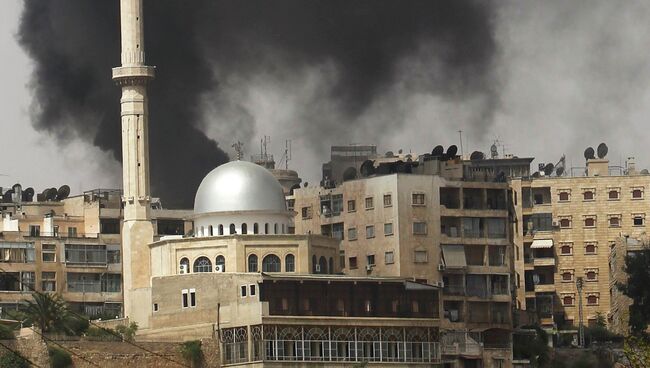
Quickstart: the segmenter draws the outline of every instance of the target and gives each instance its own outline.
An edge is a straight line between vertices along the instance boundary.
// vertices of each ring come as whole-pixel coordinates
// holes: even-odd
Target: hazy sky
[[[430,151],[437,144],[458,144],[458,129],[466,131],[464,142],[465,151],[479,150],[486,151],[497,137],[507,152],[520,156],[534,156],[541,162],[555,162],[566,153],[569,165],[580,166],[584,164],[582,153],[587,146],[596,146],[603,141],[609,145],[612,165],[635,155],[638,168],[650,167],[647,122],[650,114],[650,2],[620,0],[558,1],[512,1],[494,2],[498,7],[494,21],[498,51],[496,69],[499,104],[494,117],[481,128],[464,126],[474,102],[465,100],[462,104],[431,94],[400,94],[399,78],[363,117],[355,130],[323,144],[377,143],[381,151],[402,149],[418,152]],[[4,0],[0,21],[0,48],[2,52],[0,107],[4,113],[0,125],[2,133],[0,175],[0,186],[9,186],[16,182],[42,189],[69,183],[74,192],[100,187],[118,187],[121,181],[119,165],[107,154],[89,144],[74,139],[65,147],[56,146],[46,134],[35,132],[30,123],[30,61],[14,40],[22,3],[18,0]],[[336,74],[325,63],[300,70],[283,82],[261,76],[249,79],[243,85],[236,80],[224,81],[252,115],[253,125],[233,137],[223,132],[224,126],[217,118],[206,117],[205,132],[227,149],[239,135],[247,142],[247,156],[259,149],[254,145],[262,135],[272,135],[271,151],[280,157],[285,138],[293,138],[293,165],[308,182],[316,183],[320,178],[320,164],[328,159],[328,151],[314,149],[310,142],[291,136],[299,122],[300,107]],[[422,65],[404,64],[404,78],[415,78],[409,71],[423,69]],[[406,121],[405,126],[391,130],[391,119]],[[210,95],[202,102],[209,105]]]

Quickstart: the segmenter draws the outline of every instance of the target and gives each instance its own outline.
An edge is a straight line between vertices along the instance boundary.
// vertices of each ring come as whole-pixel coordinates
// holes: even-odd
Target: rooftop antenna
[[[280,161],[280,165],[284,160],[285,166],[285,170],[289,170],[288,167],[288,163],[291,159],[292,158],[291,145],[292,141],[290,140],[285,140],[285,148],[284,153]]]
[[[461,158],[463,157],[464,153],[463,147],[462,134],[463,131],[462,130],[458,130],[460,141]]]
[[[232,145],[236,152],[237,160],[241,160],[243,157],[243,152],[244,152],[243,148],[244,144],[242,142],[238,141],[236,143]]]

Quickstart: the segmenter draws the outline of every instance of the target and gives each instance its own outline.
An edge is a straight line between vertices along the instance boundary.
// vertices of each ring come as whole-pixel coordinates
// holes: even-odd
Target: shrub
[[[13,329],[5,325],[0,325],[0,340],[8,340],[15,339],[15,335],[14,334]]]
[[[54,368],[67,368],[72,366],[72,359],[70,354],[66,351],[56,347],[48,347],[48,351],[50,359],[51,367]]]
[[[21,356],[16,353],[10,352],[6,352],[0,356],[0,368],[27,368],[31,365]]]
[[[137,329],[138,331],[138,326],[136,322],[131,322],[128,327],[124,325],[120,325],[116,326],[115,331],[119,333],[125,341],[134,341],[134,339]]]
[[[192,341],[188,341],[181,344],[180,348],[180,352],[183,358],[189,362],[190,362],[191,367],[198,367],[201,363],[203,359],[203,354],[201,348],[201,342],[197,340]]]
[[[65,323],[69,329],[67,332],[75,336],[80,336],[84,334],[88,330],[90,325],[87,319],[75,316],[72,316],[65,321]]]
[[[115,331],[110,329],[91,326],[93,327],[89,327],[85,333],[85,336],[90,337],[90,340],[113,341],[121,341],[120,335]]]

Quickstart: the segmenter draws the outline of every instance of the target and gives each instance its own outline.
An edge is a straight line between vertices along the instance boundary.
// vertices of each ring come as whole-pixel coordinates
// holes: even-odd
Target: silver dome
[[[256,164],[245,161],[232,161],[213,169],[202,181],[196,193],[194,205],[194,214],[200,214],[216,212],[239,211],[286,211],[285,199],[282,187],[276,178],[265,168]]]

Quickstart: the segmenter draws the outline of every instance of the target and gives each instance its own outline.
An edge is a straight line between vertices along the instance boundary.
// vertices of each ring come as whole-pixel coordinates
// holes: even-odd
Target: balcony
[[[534,291],[537,293],[542,293],[555,292],[556,290],[555,284],[538,284],[534,286]]]
[[[533,258],[533,264],[535,267],[546,266],[555,266],[556,262],[555,263],[555,258],[549,258]]]

